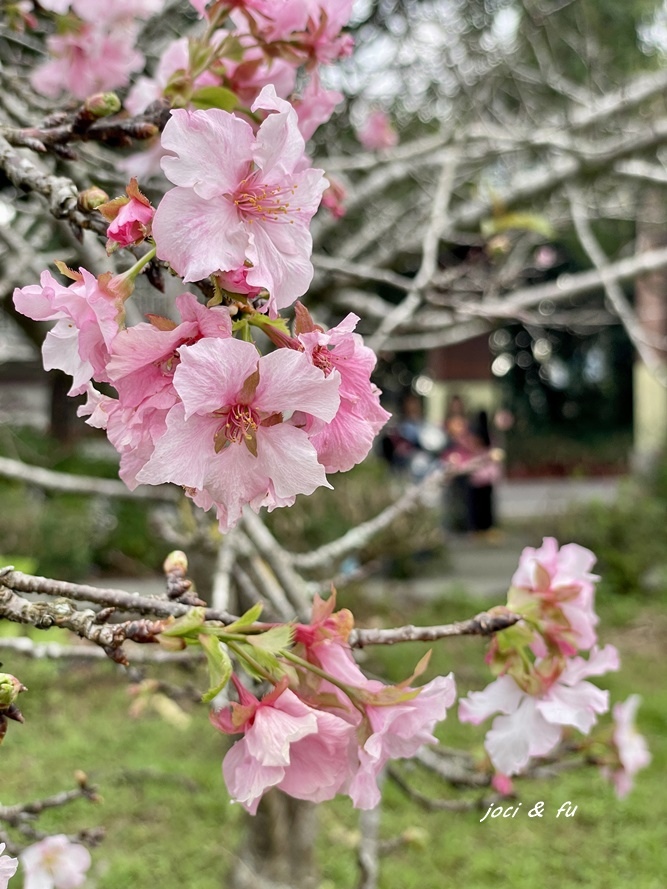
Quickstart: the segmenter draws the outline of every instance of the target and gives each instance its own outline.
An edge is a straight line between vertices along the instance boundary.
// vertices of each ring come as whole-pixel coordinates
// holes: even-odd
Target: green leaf
[[[232,664],[228,654],[219,641],[214,637],[200,634],[199,641],[206,655],[208,665],[210,688],[202,697],[202,702],[210,702],[227,684],[232,674]]]
[[[482,234],[487,237],[510,230],[517,230],[532,231],[549,239],[554,237],[554,229],[546,217],[540,214],[527,212],[521,213],[517,212],[500,215],[483,221],[481,225]]]
[[[224,629],[226,633],[232,633],[236,631],[250,626],[258,621],[263,609],[263,605],[258,602],[234,622],[226,626]]]
[[[261,648],[245,643],[236,642],[234,649],[235,651],[243,661],[243,668],[252,676],[260,680],[266,679],[266,677],[254,667],[253,662],[270,675],[275,678],[282,677],[285,671],[274,654]]]
[[[249,635],[246,640],[256,650],[258,649],[271,654],[278,654],[285,649],[290,647],[293,641],[294,629],[292,625],[285,625],[277,626],[257,635]]]
[[[162,631],[161,635],[168,637],[182,637],[192,635],[194,631],[200,628],[205,622],[205,607],[196,607],[191,609],[183,616],[175,620],[175,622]]]
[[[191,97],[191,101],[195,108],[205,110],[213,108],[217,108],[227,111],[233,111],[238,105],[238,98],[236,94],[227,88],[220,86],[205,86],[194,91]]]

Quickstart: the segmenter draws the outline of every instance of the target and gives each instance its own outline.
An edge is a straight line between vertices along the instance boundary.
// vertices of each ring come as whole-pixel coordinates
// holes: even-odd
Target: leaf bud
[[[106,92],[92,95],[85,100],[84,107],[89,114],[98,119],[110,116],[119,112],[122,106],[119,98],[114,92]]]
[[[5,673],[0,673],[0,709],[5,710],[9,708],[16,700],[21,692],[27,690],[15,676]]]

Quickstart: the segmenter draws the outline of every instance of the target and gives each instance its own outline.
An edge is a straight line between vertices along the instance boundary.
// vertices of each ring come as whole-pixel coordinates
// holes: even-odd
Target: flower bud
[[[0,673],[0,709],[8,709],[16,700],[20,692],[27,690],[17,678],[10,674],[4,673]]]
[[[85,100],[84,107],[87,112],[95,118],[102,118],[110,116],[119,112],[122,106],[119,97],[113,92],[97,93],[89,97]]]
[[[186,555],[183,551],[174,550],[166,558],[163,565],[164,574],[170,574],[174,572],[180,573],[184,575],[187,573],[188,565],[188,560]]]
[[[78,200],[78,204],[79,208],[85,211],[91,211],[96,209],[103,204],[109,201],[109,196],[104,190],[96,186],[93,186],[79,193]]]

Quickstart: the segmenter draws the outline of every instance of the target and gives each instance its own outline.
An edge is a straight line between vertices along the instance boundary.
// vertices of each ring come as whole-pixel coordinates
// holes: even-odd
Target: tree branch
[[[523,618],[519,615],[505,611],[504,613],[483,612],[470,619],[439,626],[425,626],[419,627],[410,625],[389,629],[381,629],[377,628],[352,630],[348,641],[351,647],[362,648],[368,645],[382,644],[390,645],[402,642],[425,641],[435,641],[442,638],[469,635],[487,636],[511,627]]]

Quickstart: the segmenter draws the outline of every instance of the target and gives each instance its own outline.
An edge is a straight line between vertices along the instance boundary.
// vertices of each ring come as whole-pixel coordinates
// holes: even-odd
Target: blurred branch
[[[0,651],[5,650],[15,652],[34,660],[49,659],[92,660],[106,660],[108,656],[102,649],[94,645],[81,644],[77,645],[69,645],[52,642],[38,642],[26,636],[0,638]],[[160,649],[146,649],[142,647],[132,650],[131,660],[132,664],[189,663],[201,660],[202,654],[201,650],[195,649],[187,649],[181,652],[173,652]]]
[[[425,492],[433,486],[438,486],[446,476],[444,467],[435,470],[418,484],[410,486],[399,499],[368,521],[360,524],[335,540],[307,553],[292,553],[288,555],[293,566],[306,569],[329,568],[338,560],[350,553],[360,549],[372,538],[390,525],[400,515],[418,506]]]
[[[165,101],[156,102],[148,108],[146,112],[136,117],[120,116],[105,117],[98,119],[92,116],[88,107],[103,97],[93,96],[71,114],[63,115],[56,125],[40,127],[15,128],[11,127],[0,127],[0,135],[13,147],[23,147],[42,153],[52,150],[61,153],[58,149],[73,142],[95,141],[115,147],[127,147],[135,140],[147,140],[156,137],[166,124],[171,110],[169,103]]]
[[[608,274],[608,261],[593,232],[586,211],[583,196],[580,191],[571,186],[567,189],[571,210],[572,218],[579,241],[599,274],[606,294],[614,310],[623,324],[630,339],[649,370],[662,386],[667,386],[667,367],[664,361],[654,353],[656,348],[666,351],[664,345],[656,345],[643,328],[615,278]]]
[[[438,255],[440,239],[445,229],[456,168],[458,163],[458,155],[446,156],[442,164],[433,201],[430,221],[423,237],[421,247],[422,257],[419,269],[411,287],[402,302],[391,311],[380,323],[368,342],[368,346],[376,352],[380,352],[392,332],[411,318],[423,300],[423,292],[437,272],[438,266]]]
[[[119,499],[137,500],[147,500],[174,503],[179,499],[180,493],[175,488],[142,486],[132,491],[120,480],[108,479],[54,471],[26,464],[20,461],[0,456],[0,476],[25,482],[43,489],[68,493],[77,493],[95,495]]]
[[[20,190],[38,193],[47,200],[49,212],[57,219],[66,219],[79,229],[91,229],[101,234],[106,234],[107,224],[100,214],[82,212],[78,203],[79,196],[77,187],[71,179],[47,173],[42,170],[26,157],[19,154],[4,137],[0,135],[0,167],[5,173],[10,182]]]

